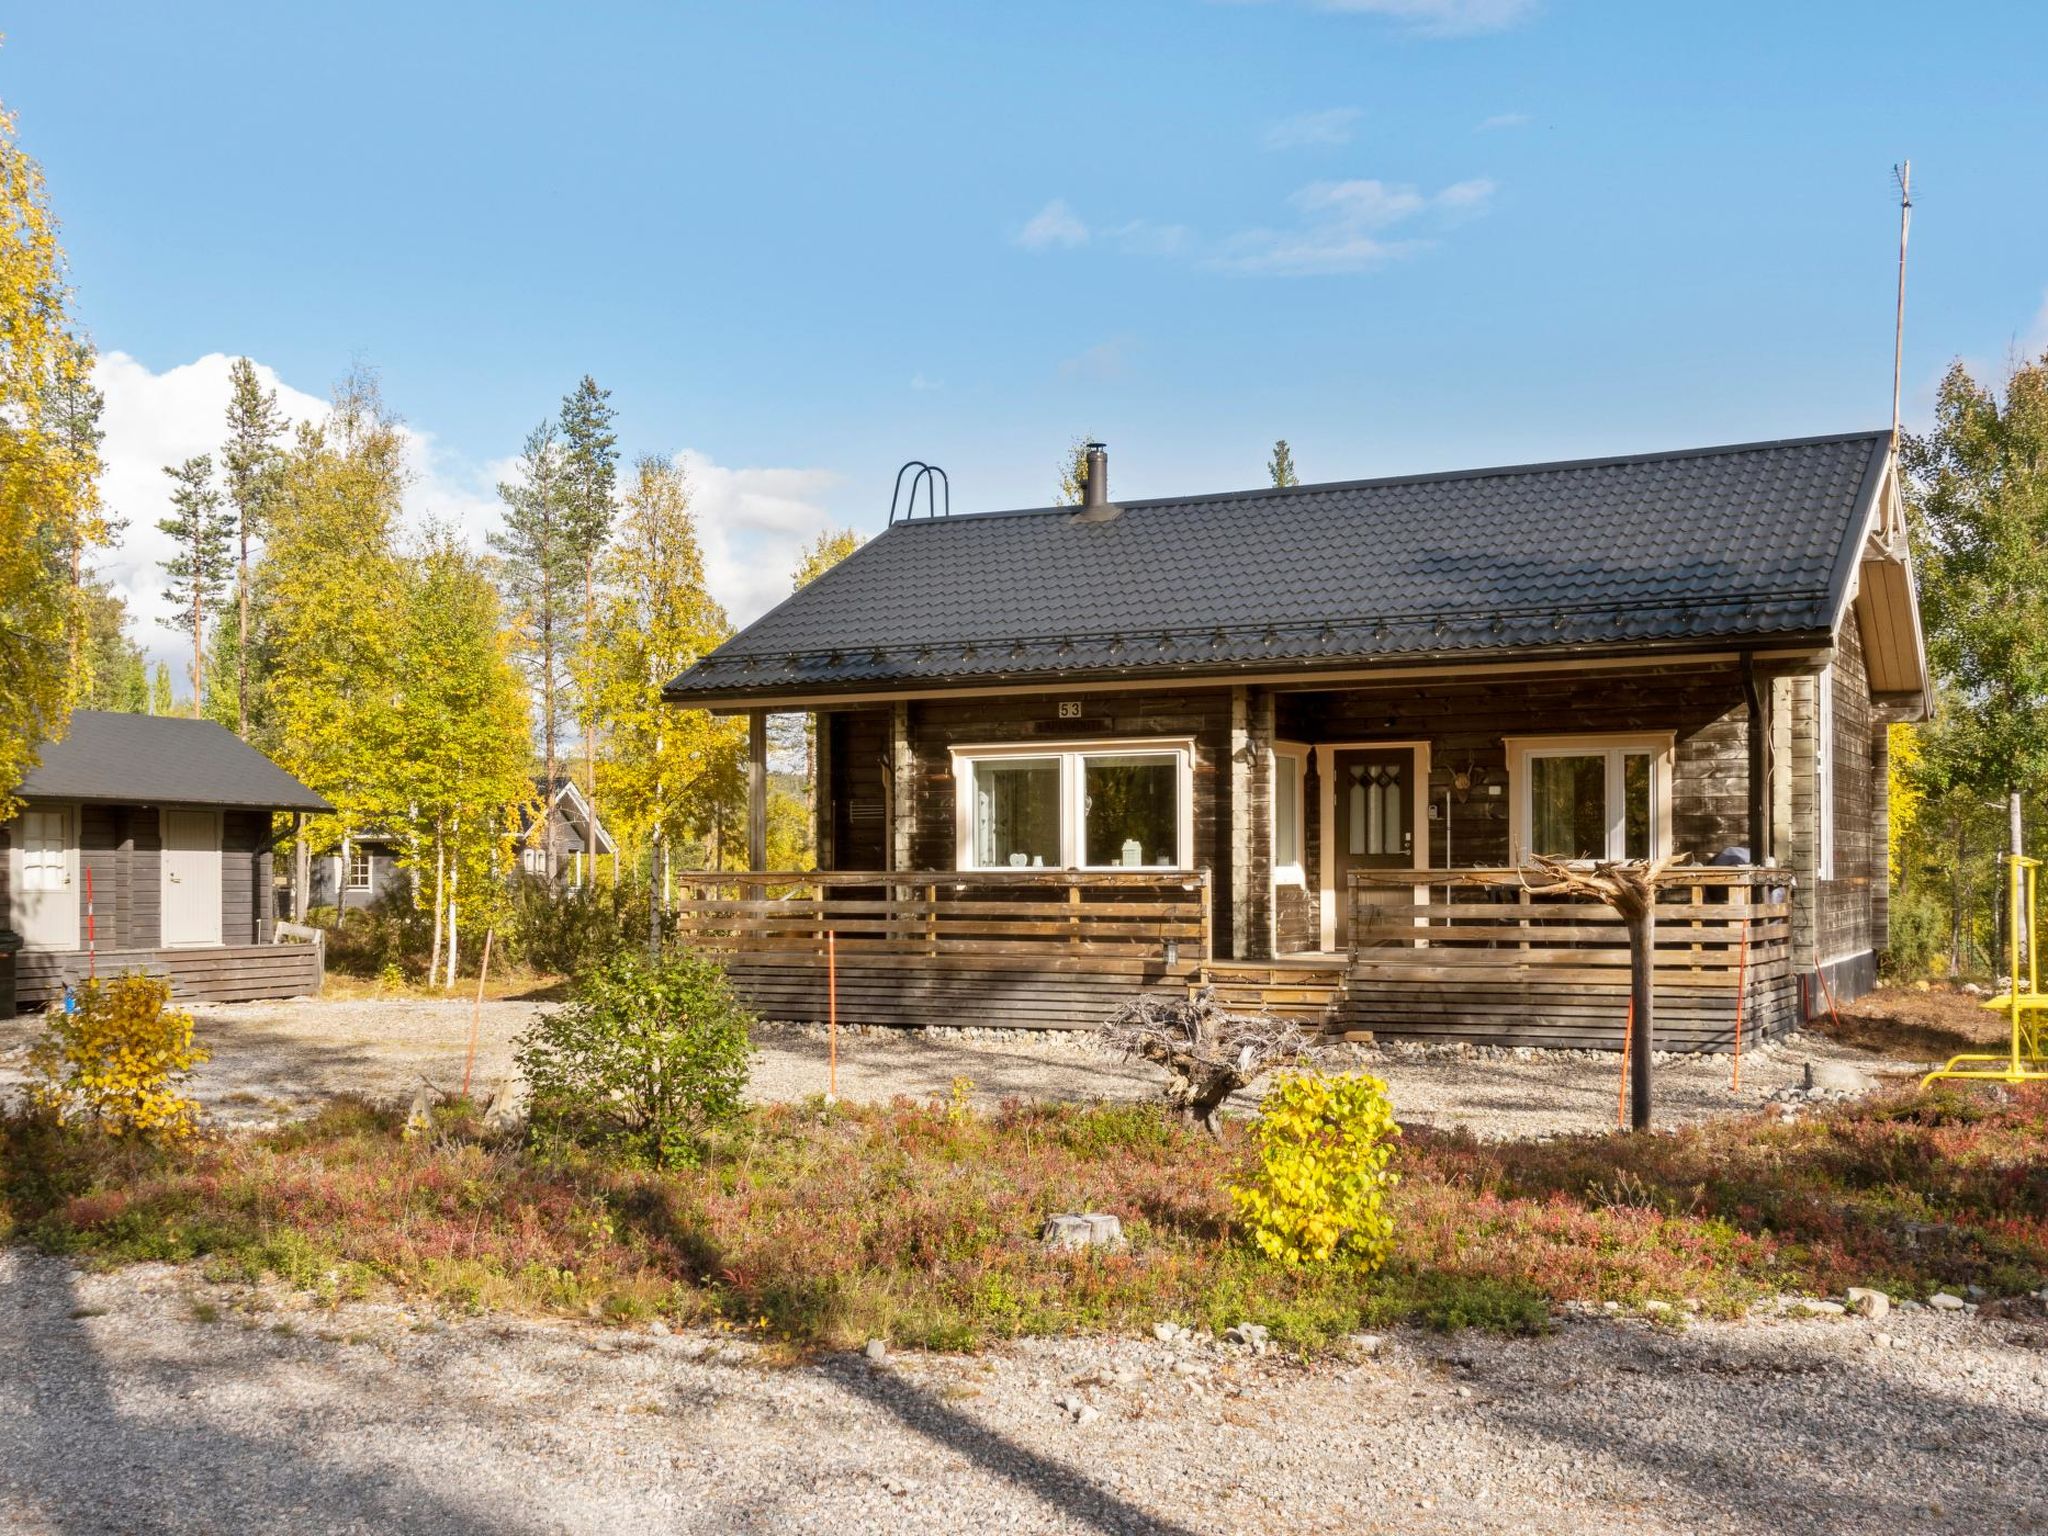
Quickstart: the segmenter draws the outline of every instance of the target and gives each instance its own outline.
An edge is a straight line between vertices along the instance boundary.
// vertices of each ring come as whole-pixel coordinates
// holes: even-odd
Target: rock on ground
[[[882,1369],[851,1353],[787,1365],[731,1338],[501,1319],[446,1321],[386,1304],[319,1310],[281,1290],[210,1287],[192,1270],[149,1265],[95,1276],[16,1251],[0,1253],[0,1529],[43,1536],[89,1532],[406,1532],[410,1536],[776,1532],[1514,1532],[1805,1536],[1848,1531],[1983,1533],[2048,1529],[2048,1490],[2037,1455],[2048,1434],[2041,1323],[1896,1313],[1886,1334],[1855,1318],[1669,1326],[1594,1319],[1537,1340],[1395,1331],[1350,1359],[1309,1364],[1192,1337],[1027,1342],[974,1357],[890,1353]]]

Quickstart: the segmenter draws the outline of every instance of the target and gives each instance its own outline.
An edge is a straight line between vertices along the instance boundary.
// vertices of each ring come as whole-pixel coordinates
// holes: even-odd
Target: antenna
[[[1895,455],[1898,450],[1901,426],[1901,384],[1907,245],[1912,205],[1911,190],[1911,164],[1909,159],[1893,166],[1893,179],[1899,191],[1900,203],[1899,254],[1896,316],[1891,445]]]

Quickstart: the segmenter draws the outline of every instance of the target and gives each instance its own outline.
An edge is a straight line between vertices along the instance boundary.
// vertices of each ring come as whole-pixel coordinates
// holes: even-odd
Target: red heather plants
[[[1865,1102],[1784,1127],[1745,1117],[1658,1138],[1588,1137],[1541,1145],[1493,1144],[1411,1127],[1393,1153],[1392,1249],[1378,1274],[1352,1262],[1290,1267],[1261,1256],[1236,1228],[1226,1186],[1252,1172],[1252,1150],[1240,1125],[1226,1123],[1220,1143],[1143,1106],[1008,1106],[989,1116],[900,1101],[884,1108],[783,1106],[708,1133],[697,1164],[662,1172],[571,1148],[545,1158],[491,1135],[460,1106],[440,1112],[432,1134],[404,1142],[398,1115],[343,1102],[283,1131],[166,1148],[94,1137],[26,1118],[0,1121],[0,1233],[111,1260],[205,1258],[222,1274],[272,1273],[323,1294],[391,1288],[444,1305],[744,1325],[799,1346],[847,1346],[869,1336],[952,1349],[1019,1334],[1145,1329],[1163,1317],[1220,1328],[1249,1319],[1303,1348],[1356,1328],[1415,1318],[1441,1324],[1540,1329],[1561,1300],[1699,1297],[1708,1310],[1731,1310],[1760,1294],[1878,1284],[1908,1295],[1972,1281],[2009,1295],[2048,1284],[2048,1090],[1996,1095],[1943,1094]],[[1034,1238],[1046,1213],[1080,1208],[1120,1213],[1131,1242],[1122,1252],[1048,1253]]]

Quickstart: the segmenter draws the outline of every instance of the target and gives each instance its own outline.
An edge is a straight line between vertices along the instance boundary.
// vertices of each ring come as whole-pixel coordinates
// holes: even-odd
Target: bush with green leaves
[[[625,950],[646,948],[649,937],[649,888],[644,884],[557,887],[533,876],[521,876],[512,885],[506,932],[502,935],[508,957],[539,971],[575,977]]]
[[[518,1061],[529,1088],[529,1137],[543,1148],[574,1144],[661,1167],[696,1162],[710,1132],[737,1119],[743,1111],[753,1017],[732,993],[720,966],[688,953],[655,963],[628,949],[595,966],[578,981],[574,1001],[537,1019],[518,1042]]]

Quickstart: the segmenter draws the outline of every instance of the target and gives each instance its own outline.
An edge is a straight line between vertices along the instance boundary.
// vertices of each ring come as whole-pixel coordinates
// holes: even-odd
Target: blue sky
[[[116,486],[146,522],[162,458],[207,446],[228,353],[252,354],[306,411],[354,357],[374,364],[418,439],[416,505],[484,526],[494,478],[526,429],[586,370],[613,390],[627,450],[689,452],[712,530],[713,578],[742,617],[775,595],[793,543],[826,522],[880,526],[896,466],[914,455],[945,464],[963,510],[1047,501],[1063,442],[1084,431],[1111,441],[1115,490],[1130,497],[1258,484],[1272,439],[1288,436],[1305,477],[1327,479],[1868,427],[1888,416],[1896,218],[1888,167],[1910,154],[1917,182],[1906,368],[1909,417],[1924,416],[1939,372],[1957,354],[1996,370],[2015,346],[2048,346],[2048,6],[1598,5],[1539,0],[981,5],[385,5],[44,5],[9,22],[0,90],[50,177],[85,319],[108,354]],[[147,531],[117,561],[139,597],[149,588]]]

